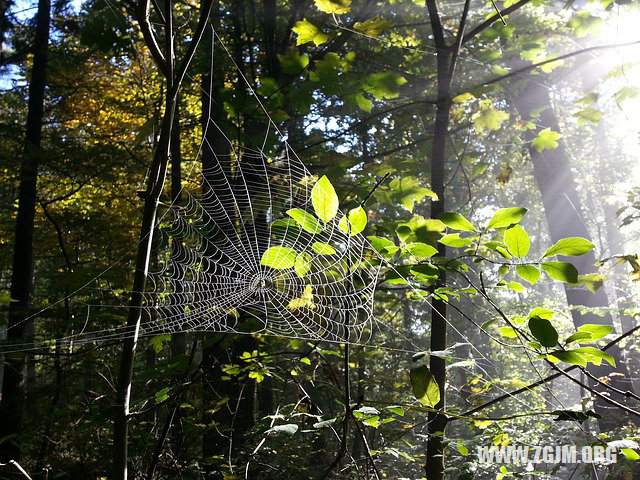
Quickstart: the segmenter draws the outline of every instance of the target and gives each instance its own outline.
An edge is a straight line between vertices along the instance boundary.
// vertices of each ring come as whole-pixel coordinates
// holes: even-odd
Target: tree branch
[[[195,52],[202,39],[205,29],[211,13],[213,3],[212,0],[204,0],[201,9],[199,20],[191,41],[181,63],[177,70],[173,84],[172,94],[176,95],[188,68],[195,54]]]
[[[162,53],[154,33],[153,32],[149,19],[150,11],[150,4],[149,0],[140,0],[136,7],[136,16],[146,44],[154,60],[165,76],[167,73],[167,61]]]
[[[493,24],[497,20],[503,19],[504,16],[509,14],[517,10],[531,1],[532,0],[521,0],[490,17],[468,33],[468,34],[464,36],[462,40],[462,45],[487,28]]]
[[[579,368],[579,365],[574,365],[556,373],[548,376],[530,384],[510,392],[508,392],[461,414],[461,416],[469,416],[490,406],[517,395],[533,389]],[[605,351],[636,332],[640,330],[640,324],[632,329],[626,332],[613,340],[603,347],[601,351]]]
[[[447,48],[447,45],[445,40],[444,33],[437,6],[436,0],[427,0],[427,7],[430,19],[434,40],[435,45],[437,49],[441,49],[443,50]]]
[[[477,87],[492,85],[508,78],[516,76],[552,62],[558,61],[582,54],[594,51],[631,46],[640,44],[640,40],[618,44],[608,44],[595,46],[582,49],[538,62],[522,68],[513,71],[480,84],[471,88],[479,88]]]

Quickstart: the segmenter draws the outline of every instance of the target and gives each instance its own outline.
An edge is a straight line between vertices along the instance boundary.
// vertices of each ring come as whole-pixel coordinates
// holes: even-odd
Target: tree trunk
[[[199,21],[186,54],[182,61],[178,72],[174,75],[174,41],[172,11],[172,1],[167,1],[164,5],[164,57],[159,53],[153,32],[148,24],[149,12],[149,2],[143,0],[138,7],[138,19],[141,24],[145,39],[166,79],[165,109],[161,131],[148,178],[147,189],[145,193],[140,239],[136,259],[133,285],[127,321],[127,329],[129,334],[124,341],[117,380],[113,434],[113,476],[115,480],[126,480],[128,475],[127,467],[128,459],[128,426],[131,386],[135,355],[141,324],[143,293],[145,289],[160,197],[166,180],[170,151],[171,137],[179,88],[187,68],[200,41],[211,10],[211,1],[203,1],[201,8]]]
[[[470,0],[465,1],[458,29],[454,42],[450,46],[446,42],[436,0],[427,0],[426,4],[432,29],[433,39],[436,48],[437,90],[436,116],[433,131],[433,139],[431,151],[430,166],[431,189],[436,193],[437,199],[432,201],[430,218],[435,219],[445,211],[445,184],[446,146],[452,101],[451,96],[451,85],[458,55],[461,46],[470,4]],[[441,400],[435,406],[436,412],[430,412],[428,416],[429,424],[425,469],[426,477],[430,480],[443,480],[445,467],[444,450],[444,434],[448,421],[447,416],[442,413],[446,405],[446,364],[443,358],[435,356],[429,356],[429,368],[439,387]],[[431,316],[430,351],[446,350],[447,334],[447,310],[445,301],[431,296]],[[435,284],[429,289],[432,294],[437,287],[446,285],[446,275],[442,269]],[[438,256],[446,257],[446,246],[437,243]]]
[[[451,104],[450,93],[451,80],[450,69],[451,54],[449,48],[440,43],[437,47],[437,91],[438,95],[430,161],[431,188],[438,198],[431,203],[430,218],[435,219],[445,210],[445,173],[446,145]],[[429,424],[425,469],[426,477],[432,480],[442,480],[444,476],[444,434],[448,421],[446,416],[439,412],[430,412],[428,416]],[[431,315],[430,351],[440,351],[446,349],[447,335],[446,302],[431,296]],[[429,356],[429,367],[440,389],[440,402],[434,407],[438,410],[444,410],[446,403],[446,365],[443,357]],[[446,274],[441,270],[435,285],[429,289],[432,294],[437,287],[446,285]],[[438,244],[438,255],[446,257],[446,245]],[[438,12],[430,9],[432,25]]]
[[[539,151],[532,147],[530,143],[545,127],[560,133],[560,128],[551,101],[548,88],[544,83],[544,76],[539,75],[528,78],[523,89],[515,98],[515,107],[524,120],[528,120],[533,111],[546,107],[535,121],[536,129],[525,132],[525,140],[529,142],[529,153],[533,163],[535,179],[541,194],[550,235],[552,243],[566,237],[576,237],[591,238],[585,223],[577,187],[568,157],[561,139],[557,148]],[[613,319],[609,313],[601,316],[581,311],[581,307],[596,308],[609,308],[610,304],[605,290],[601,288],[594,293],[584,287],[572,288],[565,284],[567,303],[571,309],[572,320],[576,328],[587,323],[613,325]],[[607,351],[616,361],[617,368],[612,368],[605,362],[599,367],[593,366],[588,369],[599,378],[617,372],[623,375],[610,377],[611,385],[624,391],[632,389],[628,371],[619,347],[615,346]],[[626,423],[626,415],[597,397],[594,410],[603,416],[599,421],[601,429],[607,430]],[[561,261],[568,261],[575,265],[580,274],[594,273],[596,258],[593,251],[581,256],[568,258],[560,257]],[[611,397],[622,404],[626,402],[625,397],[611,392]],[[600,391],[601,386],[593,386]]]
[[[7,337],[8,341],[21,341],[32,330],[33,320],[23,320],[28,314],[33,286],[34,263],[33,256],[34,225],[37,196],[37,182],[44,111],[44,101],[50,21],[50,0],[39,0],[36,18],[36,27],[33,63],[30,82],[25,142],[20,175],[11,285],[11,297],[18,301],[10,304]],[[0,438],[9,438],[0,445],[0,463],[18,459],[20,452],[20,438],[25,398],[24,373],[27,361],[27,355],[19,353],[5,355],[4,373],[0,406]]]

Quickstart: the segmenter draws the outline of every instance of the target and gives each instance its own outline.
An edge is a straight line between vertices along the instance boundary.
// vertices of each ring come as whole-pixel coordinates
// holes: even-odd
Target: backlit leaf
[[[296,209],[291,209],[286,212],[289,216],[293,218],[302,229],[312,234],[319,233],[322,229],[321,225],[315,217],[311,214],[300,208],[294,208]]]
[[[297,253],[291,248],[279,246],[275,246],[268,249],[263,253],[260,264],[279,270],[290,268],[294,266],[297,255]]]
[[[568,238],[564,238],[560,240],[552,246],[545,252],[544,257],[549,257],[554,255],[577,256],[583,255],[591,251],[595,246],[593,243],[583,238],[577,237],[570,237]]]
[[[540,132],[536,138],[532,142],[532,146],[539,152],[548,149],[555,149],[559,146],[557,140],[562,137],[560,133],[553,131],[548,127]]]
[[[504,241],[513,255],[519,258],[526,256],[530,248],[530,238],[526,231],[519,225],[515,225],[504,232]]]
[[[323,175],[313,187],[311,193],[311,199],[317,217],[326,222],[328,222],[336,216],[339,205],[339,200],[337,195],[333,186],[327,177]]]
[[[461,238],[459,232],[454,234],[449,234],[444,236],[438,241],[443,244],[451,247],[458,248],[464,247],[473,244],[472,240],[468,238]]]
[[[440,399],[440,392],[439,387],[435,379],[426,365],[423,365],[410,370],[410,379],[413,393],[417,400],[430,407],[433,407],[439,403]]]
[[[498,130],[503,122],[509,119],[509,113],[495,109],[490,101],[481,101],[481,109],[471,117],[475,126],[476,133],[481,133],[485,130]]]
[[[305,19],[298,21],[292,29],[298,36],[296,41],[296,45],[300,45],[311,42],[318,46],[326,42],[329,37],[309,21]]]
[[[359,206],[347,212],[349,213],[341,219],[339,223],[339,228],[344,232],[352,236],[359,234],[364,230],[367,224],[367,212],[361,207]]]
[[[312,246],[312,250],[316,253],[320,255],[331,255],[336,253],[336,251],[332,246],[322,242],[314,242]]]
[[[536,283],[540,277],[541,274],[539,269],[535,266],[531,265],[516,265],[516,273],[518,276],[532,285]]]
[[[377,16],[373,18],[367,20],[363,22],[356,22],[353,27],[353,29],[360,33],[372,37],[379,37],[385,29],[389,28],[393,24]]]
[[[294,267],[296,274],[302,277],[308,273],[311,268],[311,264],[312,260],[311,256],[307,252],[302,252],[297,255],[295,262]]]
[[[444,212],[439,214],[437,218],[443,222],[447,226],[451,228],[456,230],[472,232],[476,230],[474,227],[465,217],[460,214],[452,212]]]
[[[430,257],[438,253],[438,250],[434,247],[430,245],[420,242],[414,242],[416,243],[411,243],[406,246],[406,250],[412,255],[419,259],[425,259]]]
[[[399,93],[398,89],[401,85],[405,84],[407,80],[403,77],[393,72],[380,72],[369,74],[366,78],[362,86],[364,91],[372,95],[378,100],[394,98],[398,97]]]
[[[316,7],[323,12],[329,14],[344,14],[350,11],[351,0],[314,0]]]
[[[565,262],[560,262],[550,261],[542,263],[541,268],[548,274],[550,278],[567,283],[577,283],[578,279],[578,271],[572,264]]]
[[[504,208],[497,211],[493,216],[488,223],[486,227],[487,229],[496,228],[503,228],[519,222],[523,217],[527,211],[527,208],[517,207],[513,207],[509,208]]]

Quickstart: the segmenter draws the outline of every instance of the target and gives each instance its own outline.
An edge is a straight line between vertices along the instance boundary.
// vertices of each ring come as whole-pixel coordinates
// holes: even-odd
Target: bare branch
[[[149,19],[150,11],[150,4],[149,0],[140,0],[137,5],[136,10],[136,16],[146,44],[154,60],[163,73],[167,74],[167,65],[166,60],[160,49],[159,45],[151,27]]]

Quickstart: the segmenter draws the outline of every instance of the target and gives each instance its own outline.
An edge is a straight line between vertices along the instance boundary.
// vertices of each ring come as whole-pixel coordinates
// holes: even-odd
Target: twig
[[[508,392],[461,414],[461,416],[469,416],[490,406],[529,390],[534,389],[567,373],[579,368],[579,365],[574,365],[561,371],[561,373],[555,373],[511,392]],[[632,329],[626,332],[613,340],[603,347],[601,350],[605,351],[629,336],[640,330],[640,324]]]
[[[12,466],[28,480],[32,480],[32,479],[28,474],[20,465],[17,461],[13,460],[10,460],[6,463],[0,463],[0,468],[3,467],[7,467]]]
[[[496,11],[496,12],[504,26],[507,26],[507,23],[504,18],[502,14],[496,4],[494,0],[491,0],[492,5]]]

